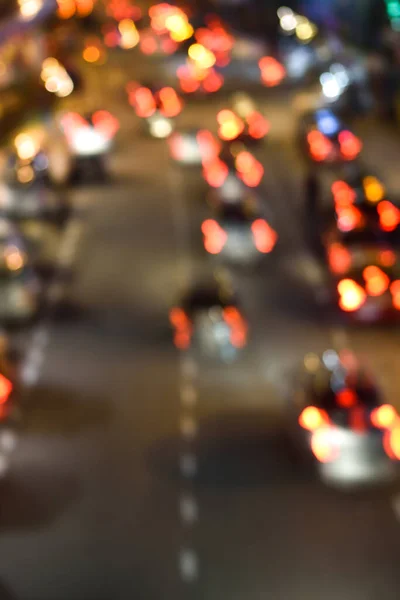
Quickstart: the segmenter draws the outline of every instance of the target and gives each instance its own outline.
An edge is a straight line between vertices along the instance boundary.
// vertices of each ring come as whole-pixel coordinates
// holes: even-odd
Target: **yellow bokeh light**
[[[372,176],[367,176],[369,177],[365,177],[363,182],[364,186],[365,193],[368,201],[372,203],[376,203],[380,201],[384,198],[385,190],[383,186],[377,178]]]
[[[197,66],[203,69],[211,68],[215,64],[216,60],[215,54],[206,48],[201,44],[195,43],[190,46],[188,50],[188,54],[190,58],[195,62]]]
[[[86,62],[91,63],[97,62],[100,58],[101,54],[100,49],[96,46],[89,46],[84,49],[83,53],[83,57]]]
[[[299,20],[299,21],[296,27],[296,34],[299,40],[306,42],[311,41],[316,35],[318,31],[317,27],[306,18]]]

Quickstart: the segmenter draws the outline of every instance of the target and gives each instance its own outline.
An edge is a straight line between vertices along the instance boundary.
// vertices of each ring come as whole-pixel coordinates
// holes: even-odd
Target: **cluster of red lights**
[[[257,111],[253,111],[246,116],[245,119],[241,119],[233,110],[224,109],[217,114],[218,130],[218,134],[221,139],[225,141],[232,141],[236,139],[245,131],[247,131],[248,135],[254,139],[263,139],[267,134],[269,130],[269,123],[262,114]]]
[[[354,206],[356,199],[356,193],[345,181],[335,181],[332,186],[332,190],[338,222],[338,226],[341,231],[352,231],[353,229],[363,227],[365,220],[361,210]],[[380,200],[376,205],[380,226],[383,231],[390,232],[395,230],[400,225],[400,210],[388,200]]]
[[[208,93],[214,93],[220,90],[224,82],[224,77],[213,68],[207,69],[205,73],[202,73],[200,78],[196,73],[189,65],[180,65],[177,70],[177,75],[179,82],[179,86],[184,93],[189,94],[201,91]]]
[[[231,52],[234,45],[234,38],[225,28],[217,18],[208,19],[207,27],[198,28],[195,32],[194,36],[197,42],[201,44],[212,52],[215,56],[217,66],[222,67],[226,66],[231,61]]]
[[[138,117],[145,118],[151,117],[157,110],[164,116],[170,118],[175,117],[182,111],[183,105],[183,101],[172,87],[167,86],[162,88],[153,94],[150,89],[135,82],[129,82],[126,87],[128,95],[129,102],[134,109]]]
[[[111,140],[116,134],[119,128],[119,121],[109,112],[105,110],[100,110],[93,113],[91,120],[94,127],[104,135],[107,139]],[[64,115],[61,120],[61,124],[68,140],[70,139],[75,135],[77,131],[84,129],[90,126],[90,123],[82,116],[78,113],[70,112]]]
[[[174,343],[177,348],[181,350],[186,350],[190,347],[191,339],[193,332],[193,326],[189,318],[183,309],[179,307],[174,307],[169,314],[169,320],[174,329]],[[233,306],[228,306],[223,309],[222,314],[224,320],[229,327],[230,331],[230,343],[236,348],[242,348],[247,344],[248,327],[246,322],[238,309]]]
[[[392,297],[392,304],[395,309],[400,310],[400,280],[391,281],[389,277],[380,267],[374,266],[368,266],[363,271],[362,275],[365,282],[365,288],[352,279],[343,279],[338,283],[337,288],[339,295],[339,305],[342,310],[346,312],[354,312],[360,309],[366,302],[367,296],[378,297],[389,291]]]
[[[142,10],[137,6],[130,0],[108,0],[106,7],[106,11],[107,15],[114,19],[115,21],[119,22],[125,19],[130,19],[134,21],[138,21],[142,16]]]
[[[335,395],[338,406],[348,411],[349,424],[353,431],[364,433],[370,425],[384,431],[383,446],[386,453],[391,459],[400,460],[400,419],[394,407],[389,404],[383,404],[370,411],[361,404],[355,391],[349,388],[344,388]],[[332,433],[335,428],[326,411],[315,406],[307,406],[298,417],[300,426],[311,433],[311,447],[314,455],[320,462],[325,463],[335,460],[339,455],[339,448]]]
[[[204,246],[207,252],[214,255],[219,254],[223,249],[228,239],[228,236],[224,229],[213,219],[208,219],[201,225],[201,230],[203,234]],[[268,254],[273,250],[276,244],[278,237],[276,233],[264,219],[258,218],[251,225],[251,229],[253,236],[255,246],[258,251],[263,254]]]
[[[315,129],[311,131],[307,134],[307,140],[311,157],[317,162],[322,162],[327,160],[331,160],[335,158],[335,147],[332,141],[320,131]],[[342,159],[348,161],[354,160],[359,154],[362,148],[362,144],[358,137],[348,130],[345,130],[340,132],[338,136],[339,151]]]

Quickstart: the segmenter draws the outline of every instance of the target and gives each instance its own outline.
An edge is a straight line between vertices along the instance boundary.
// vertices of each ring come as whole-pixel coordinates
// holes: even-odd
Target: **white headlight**
[[[173,129],[172,124],[170,120],[164,117],[157,117],[149,121],[149,127],[150,133],[153,137],[160,138],[166,138],[172,133]]]
[[[84,127],[75,132],[75,133],[71,140],[71,149],[76,155],[85,156],[104,154],[110,147],[110,141],[103,134],[91,127]]]

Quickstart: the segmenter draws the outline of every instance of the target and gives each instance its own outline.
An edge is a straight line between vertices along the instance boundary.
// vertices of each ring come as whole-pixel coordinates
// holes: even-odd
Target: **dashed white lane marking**
[[[193,524],[198,518],[198,513],[199,513],[197,501],[193,495],[189,493],[183,493],[180,499],[180,515],[183,522],[187,524]]]
[[[183,580],[189,583],[197,579],[198,575],[199,569],[197,554],[190,548],[185,548],[187,549],[182,549],[179,555],[179,567],[181,576]]]
[[[39,369],[34,365],[28,364],[24,364],[21,371],[21,379],[25,387],[31,387],[36,384],[39,378]]]
[[[183,379],[192,381],[196,378],[198,373],[198,369],[196,361],[191,356],[184,356],[181,361],[181,371]]]
[[[193,453],[189,452],[184,452],[180,457],[180,469],[183,476],[189,478],[196,476],[198,466],[197,461],[197,457]]]
[[[183,438],[189,441],[193,440],[196,436],[197,432],[197,423],[195,418],[191,415],[181,415],[180,424],[180,430]]]
[[[198,396],[197,390],[193,384],[188,382],[184,382],[181,386],[180,392],[180,396],[182,405],[189,407],[194,407],[197,402]]]

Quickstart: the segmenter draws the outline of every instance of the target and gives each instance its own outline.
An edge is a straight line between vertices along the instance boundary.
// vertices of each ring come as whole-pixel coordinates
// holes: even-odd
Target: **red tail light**
[[[221,187],[224,183],[229,173],[229,169],[225,163],[219,159],[212,160],[214,161],[204,163],[203,171],[203,175],[207,183],[212,187],[216,188]]]
[[[108,139],[112,139],[115,135],[119,128],[119,123],[117,119],[109,112],[104,110],[100,110],[95,112],[92,117],[92,121],[95,128],[101,131]]]
[[[356,393],[352,390],[347,388],[339,391],[336,395],[336,400],[338,405],[343,408],[350,408],[357,404],[358,399]]]
[[[387,249],[389,250],[384,250],[378,253],[378,260],[382,266],[389,267],[393,266],[396,262],[396,256],[394,251]]]
[[[329,419],[327,414],[325,411],[321,410],[314,406],[307,406],[302,412],[299,417],[299,423],[301,427],[305,429],[310,431],[314,431],[321,427],[329,424]]]
[[[368,266],[363,271],[363,276],[366,282],[366,289],[368,294],[372,296],[379,296],[383,294],[389,287],[390,281],[389,277],[378,267],[374,266]]]
[[[382,229],[389,232],[396,229],[400,222],[400,210],[390,202],[385,200],[378,204],[377,208],[380,220],[380,224]]]
[[[311,439],[311,448],[314,455],[317,460],[322,463],[326,463],[331,462],[337,458],[339,453],[338,448],[332,441],[332,430],[329,428],[322,428],[313,432]]]
[[[255,245],[258,251],[262,253],[268,253],[272,251],[276,244],[278,237],[276,233],[269,225],[264,219],[258,219],[252,223],[251,228],[253,234],[254,240]]]
[[[328,252],[328,260],[331,271],[336,274],[343,274],[347,272],[350,268],[352,263],[352,259],[350,251],[339,243],[335,243],[330,246]]]
[[[193,78],[189,76],[180,76],[179,79],[179,83],[180,87],[183,92],[188,94],[196,92],[199,88],[200,86],[200,82]]]
[[[352,160],[356,158],[361,151],[362,147],[362,143],[354,134],[346,130],[339,133],[338,138],[340,146],[341,153],[343,157],[347,160]]]
[[[394,308],[398,310],[400,310],[400,280],[394,280],[390,286],[390,291],[392,295],[392,299]]]
[[[73,138],[77,131],[83,128],[88,128],[88,123],[82,116],[77,113],[70,112],[64,115],[61,120],[61,125],[64,131],[66,137],[69,141]]]
[[[178,307],[171,309],[169,315],[170,323],[174,326],[178,328],[189,325],[189,320],[184,310]]]
[[[174,339],[174,343],[177,348],[183,350],[187,349],[190,345],[191,336],[192,330],[192,326],[189,319],[183,309],[176,307],[171,310],[169,314],[169,319],[171,324],[175,328]]]
[[[176,52],[179,46],[180,45],[169,37],[166,37],[161,40],[161,48],[164,53],[168,55],[170,55]]]
[[[392,429],[390,429],[385,432],[383,440],[383,446],[385,451],[389,458],[393,459],[400,460],[400,427],[395,427]]]
[[[333,194],[335,203],[337,207],[347,207],[351,205],[355,202],[356,198],[356,193],[346,182],[342,181],[337,181],[332,184],[331,190]]]
[[[203,87],[206,92],[211,93],[217,92],[222,86],[224,82],[223,76],[215,71],[214,69],[210,69],[207,75],[203,81]]]
[[[141,52],[147,55],[150,55],[155,53],[156,52],[158,47],[156,39],[150,34],[148,33],[144,34],[142,30],[140,37],[139,45],[140,47]]]
[[[359,209],[351,205],[347,207],[336,207],[336,211],[338,219],[338,228],[342,231],[346,232],[351,231],[358,227],[362,226],[364,222],[363,216]]]
[[[239,178],[249,187],[257,187],[261,181],[264,173],[264,170],[261,164],[256,160],[252,154],[246,151],[241,151],[237,156],[235,162],[236,169],[237,169]]]
[[[350,409],[349,417],[350,427],[356,432],[360,433],[364,433],[367,429],[368,424],[367,423],[365,410],[363,406],[355,406]]]
[[[140,87],[131,95],[130,101],[134,107],[136,111],[138,117],[146,118],[151,116],[156,110],[156,104],[150,89],[144,87]]]
[[[320,162],[327,159],[332,152],[333,148],[331,141],[320,132],[316,130],[310,131],[307,136],[307,139],[311,156],[315,161]]]
[[[232,345],[238,348],[245,347],[247,340],[247,325],[245,321],[240,313],[237,308],[232,306],[227,306],[223,311],[224,319],[231,329],[231,333],[230,338]]]
[[[217,160],[221,149],[220,143],[216,140],[214,136],[210,131],[206,130],[199,130],[196,136],[196,139],[199,146],[201,156],[203,161],[206,163],[213,160],[213,159]]]
[[[366,297],[366,293],[363,288],[359,285],[353,280],[349,279],[344,279],[339,282],[337,288],[340,296],[339,305],[342,310],[346,312],[353,312],[357,310],[365,303]]]
[[[397,412],[393,406],[388,404],[385,404],[380,406],[372,411],[370,416],[372,424],[377,428],[386,429],[390,428],[394,425],[398,418]]]
[[[204,221],[201,227],[202,232],[204,236],[204,246],[207,252],[211,254],[218,254],[223,248],[226,242],[227,238],[227,234],[219,225],[215,220],[209,219]]]
[[[264,138],[267,134],[269,130],[269,124],[267,120],[263,117],[264,116],[255,110],[246,117],[246,119],[248,126],[249,135],[255,139],[260,139]]]
[[[0,374],[0,405],[5,404],[8,400],[13,389],[13,385],[10,380],[9,380],[4,376]]]
[[[182,110],[183,104],[176,92],[172,87],[165,87],[159,91],[158,96],[161,106],[160,111],[164,116],[169,117],[174,117],[178,115]]]
[[[278,85],[282,82],[286,75],[286,71],[283,65],[273,57],[267,56],[260,59],[258,64],[261,71],[261,78],[263,83],[268,87],[273,87]]]
[[[219,125],[218,134],[220,138],[226,141],[234,140],[242,133],[244,129],[244,125],[241,119],[233,112],[229,110],[221,110],[217,115],[217,121]]]

